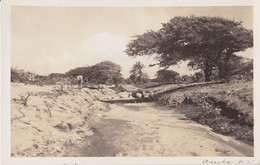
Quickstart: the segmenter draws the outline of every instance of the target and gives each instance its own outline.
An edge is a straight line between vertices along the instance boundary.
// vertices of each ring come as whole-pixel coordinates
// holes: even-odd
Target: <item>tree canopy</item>
[[[199,17],[191,16],[189,17],[175,17],[166,23],[162,24],[162,28],[157,31],[148,31],[143,34],[134,36],[132,40],[127,45],[126,53],[131,56],[155,55],[155,59],[158,60],[158,65],[161,67],[167,68],[172,65],[176,65],[180,60],[188,60],[190,61],[189,65],[194,68],[204,70],[205,80],[208,82],[212,71],[212,67],[217,67],[219,71],[219,78],[226,79],[228,75],[228,66],[232,55],[236,52],[243,51],[248,48],[253,46],[253,34],[252,30],[247,30],[242,26],[242,22],[238,22],[219,17],[204,17],[206,16]]]
[[[88,73],[91,71],[91,67],[87,66],[85,67],[78,67],[74,69],[69,70],[66,74],[70,76],[74,76],[73,77],[80,75],[84,75],[82,76],[87,77]]]
[[[79,67],[71,70],[66,73],[68,75],[72,76],[83,75],[85,81],[92,83],[102,84],[107,83],[112,84],[112,83],[116,85],[116,87],[118,83],[122,81],[123,77],[122,79],[121,69],[120,65],[114,63],[110,61],[105,61],[101,62],[92,66],[83,67]]]
[[[117,86],[118,84],[122,79],[121,69],[120,65],[114,63],[110,61],[104,61],[92,66],[91,68],[91,72],[89,74],[89,81],[93,80],[97,80],[98,82],[96,83],[112,83],[116,85]]]

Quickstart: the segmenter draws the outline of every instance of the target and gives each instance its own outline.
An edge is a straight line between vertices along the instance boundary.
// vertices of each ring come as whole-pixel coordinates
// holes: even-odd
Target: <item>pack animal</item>
[[[138,103],[139,101],[140,103],[143,98],[144,98],[144,94],[142,90],[136,90],[138,91],[133,91],[132,94],[132,98],[133,96],[136,100],[134,101]]]

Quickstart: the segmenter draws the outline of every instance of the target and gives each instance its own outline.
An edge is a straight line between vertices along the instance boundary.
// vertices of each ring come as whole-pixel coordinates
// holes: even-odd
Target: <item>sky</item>
[[[165,23],[175,16],[218,16],[238,21],[242,21],[245,28],[249,29],[253,29],[253,11],[252,7],[243,6],[237,7],[50,7],[12,6],[11,11],[11,66],[16,67],[39,74],[46,75],[52,73],[63,73],[77,67],[90,66],[103,61],[109,60],[122,66],[122,73],[125,78],[129,76],[129,72],[132,67],[138,60],[145,64],[145,70],[152,79],[159,67],[149,67],[147,65],[157,63],[152,57],[129,57],[124,51],[128,42],[130,41],[132,36],[146,32],[148,30],[157,30],[161,28],[161,23]],[[183,62],[178,65],[170,68],[178,72],[182,75],[188,75],[195,72],[186,67],[186,63]],[[253,59],[252,48],[238,54]]]

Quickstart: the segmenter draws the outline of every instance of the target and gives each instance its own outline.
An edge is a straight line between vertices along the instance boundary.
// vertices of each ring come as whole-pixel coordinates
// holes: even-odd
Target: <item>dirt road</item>
[[[86,137],[86,142],[80,145],[75,153],[71,152],[69,156],[103,156],[101,157],[110,156],[253,156],[253,146],[251,146],[236,140],[234,138],[225,136],[212,132],[209,127],[198,124],[188,119],[182,114],[177,113],[172,109],[167,109],[163,107],[159,107],[152,103],[140,103],[138,104],[130,103],[128,104],[111,104],[111,110],[107,111],[100,111],[99,113],[95,114],[89,119],[90,125],[94,133],[94,135]]]

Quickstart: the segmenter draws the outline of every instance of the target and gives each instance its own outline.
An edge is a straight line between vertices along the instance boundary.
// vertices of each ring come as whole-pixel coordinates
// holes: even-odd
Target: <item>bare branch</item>
[[[19,95],[21,99],[21,101],[23,101],[24,106],[27,106],[27,101],[28,103],[29,95],[30,97],[32,93],[29,93],[26,97]]]
[[[154,64],[149,64],[149,67],[154,67],[152,66],[160,65],[160,63],[156,63]]]
[[[46,101],[44,101],[48,110],[50,118],[51,116],[52,118],[52,115],[48,105]]]

